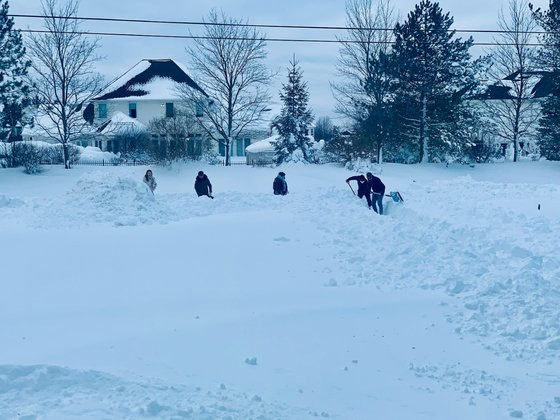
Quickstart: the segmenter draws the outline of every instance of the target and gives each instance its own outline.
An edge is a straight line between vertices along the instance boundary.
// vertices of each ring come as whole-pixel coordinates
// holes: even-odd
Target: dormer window
[[[129,117],[133,118],[137,118],[137,104],[135,103],[129,103]]]
[[[99,103],[98,106],[98,118],[101,119],[106,119],[107,117],[107,104],[105,103]]]

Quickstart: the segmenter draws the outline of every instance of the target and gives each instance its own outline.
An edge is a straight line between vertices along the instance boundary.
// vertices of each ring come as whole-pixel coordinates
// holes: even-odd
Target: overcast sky
[[[250,23],[269,24],[287,24],[339,26],[345,23],[344,0],[218,0],[210,1],[182,0],[82,0],[79,14],[85,16],[200,21],[213,8],[223,9],[225,13],[238,18],[248,19]],[[280,84],[286,77],[286,65],[295,53],[300,62],[310,89],[310,104],[316,116],[328,115],[335,118],[334,103],[329,83],[337,78],[335,68],[339,48],[337,44],[288,43],[268,42],[269,53],[267,66],[281,73],[272,88],[274,99],[277,103]],[[101,54],[107,58],[99,64],[99,71],[109,80],[119,75],[143,58],[173,58],[188,65],[189,60],[185,50],[188,40],[103,37]],[[444,10],[454,16],[456,29],[496,29],[496,21],[500,8],[507,6],[507,0],[453,0],[440,3]],[[175,25],[108,23],[84,23],[84,29],[104,31],[179,34],[188,34],[189,29],[194,33],[200,32],[200,28]],[[266,29],[268,37],[297,38],[334,38],[336,34],[341,35],[341,31]],[[40,0],[10,0],[10,12],[16,14],[38,14],[41,10]],[[403,18],[418,1],[410,0],[395,0],[394,4]],[[40,28],[41,20],[19,18],[15,24],[20,28]],[[491,41],[493,36],[474,34],[475,42]],[[548,0],[531,0],[536,6],[547,7]],[[484,51],[473,48],[474,55],[479,55]]]

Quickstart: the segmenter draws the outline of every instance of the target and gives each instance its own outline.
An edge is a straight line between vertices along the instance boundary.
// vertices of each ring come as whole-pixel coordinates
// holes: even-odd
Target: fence
[[[130,161],[125,161],[105,159],[97,160],[88,159],[86,160],[81,160],[71,163],[71,166],[138,166],[155,165],[155,162],[143,161],[138,161],[134,160]],[[39,164],[44,165],[63,165],[59,162],[47,161],[43,161]]]
[[[140,166],[157,165],[157,163],[153,161],[135,161],[137,160],[126,161],[105,159],[99,160],[90,160],[92,159],[83,160],[83,159],[76,162],[71,163],[72,166]],[[230,166],[247,166],[247,161],[230,161]],[[39,164],[44,165],[63,165],[59,162],[47,161],[43,161]],[[260,166],[262,165],[253,160],[252,166]],[[220,161],[221,166],[225,166],[225,160]]]
[[[231,161],[230,159],[229,165],[232,166],[246,166],[247,164],[247,162],[245,161]],[[225,166],[225,159],[221,161],[221,165],[224,166]]]

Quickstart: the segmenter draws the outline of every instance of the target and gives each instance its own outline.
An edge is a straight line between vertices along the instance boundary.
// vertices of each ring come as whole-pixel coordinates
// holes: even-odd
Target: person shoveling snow
[[[360,175],[349,177],[346,181],[356,196],[356,194],[350,185],[350,181],[355,180],[358,184],[358,193],[357,195],[360,199],[366,197],[368,208],[372,209],[377,213],[383,215],[383,198],[385,195],[385,186],[381,180],[381,179],[375,176],[370,171],[365,175]],[[396,202],[400,202],[404,201],[399,192],[391,192],[387,196],[392,198]]]
[[[212,199],[214,198],[212,194],[212,185],[207,175],[203,171],[199,171],[195,181],[194,187],[198,197],[207,196]]]

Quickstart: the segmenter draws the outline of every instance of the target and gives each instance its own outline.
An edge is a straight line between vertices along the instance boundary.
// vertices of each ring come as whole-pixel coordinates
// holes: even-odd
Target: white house
[[[155,119],[174,116],[178,108],[185,106],[184,99],[180,92],[185,89],[193,89],[198,92],[201,101],[212,101],[206,93],[187,73],[181,65],[170,59],[143,59],[116,80],[89,104],[84,113],[84,118],[97,128],[98,133],[105,134],[96,140],[91,140],[91,146],[97,146],[106,151],[119,152],[121,147],[119,136],[110,134],[117,127],[124,128],[134,121],[139,123],[136,128],[144,127],[147,131],[150,122]],[[245,156],[245,148],[252,143],[251,135],[232,141],[231,156]],[[198,144],[187,145],[192,146],[193,150],[201,150],[203,138],[201,134],[193,133],[192,139],[187,140]],[[216,142],[212,142],[215,148],[215,152],[223,156],[225,155],[224,147]],[[196,118],[204,118],[202,105],[196,109]],[[157,133],[148,133],[154,141],[161,141]],[[116,125],[109,122],[115,120],[115,114],[118,121]],[[123,116],[129,119],[124,121]]]
[[[113,82],[87,106],[84,112],[84,118],[95,127],[97,132],[103,135],[95,140],[91,140],[92,146],[98,146],[103,150],[116,152],[120,151],[119,137],[122,137],[123,131],[133,127],[135,131],[146,131],[150,122],[155,119],[174,116],[177,109],[183,102],[180,93],[181,89],[188,88],[197,90],[202,98],[208,98],[207,94],[190,78],[182,67],[174,61],[169,59],[156,60],[152,59],[143,59]],[[200,137],[195,141],[202,141]],[[154,135],[155,140],[160,140]]]

